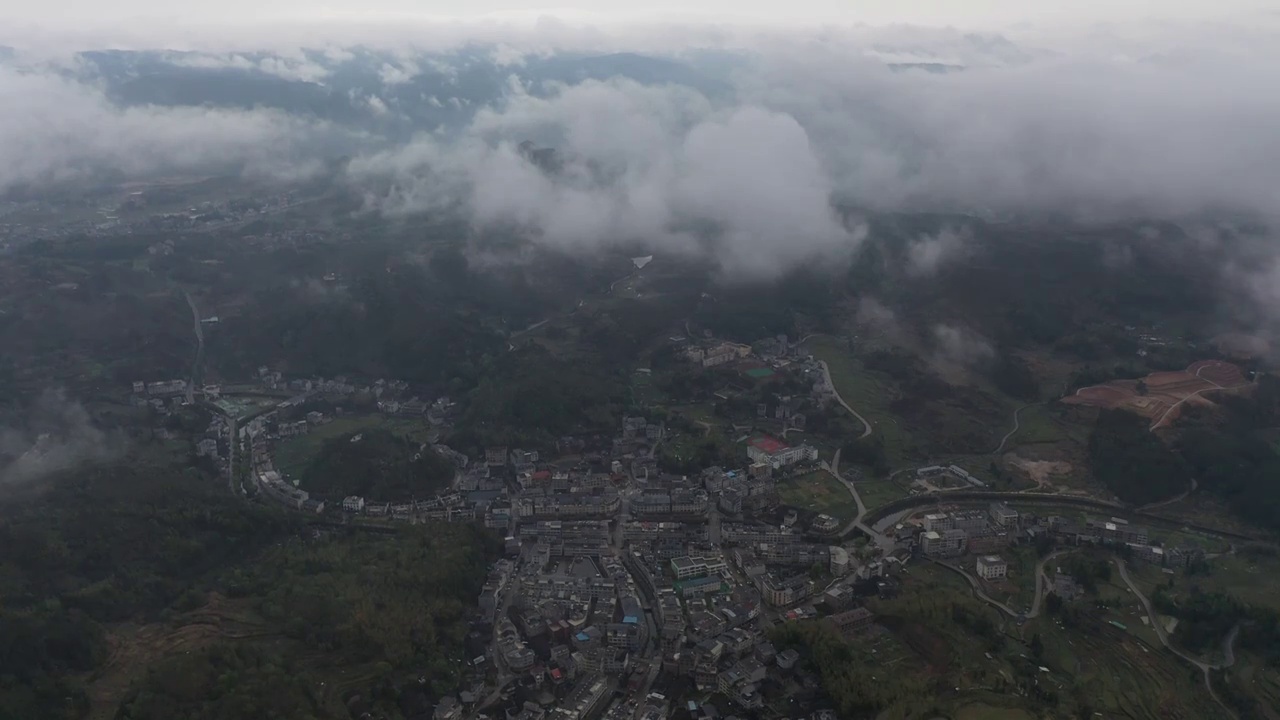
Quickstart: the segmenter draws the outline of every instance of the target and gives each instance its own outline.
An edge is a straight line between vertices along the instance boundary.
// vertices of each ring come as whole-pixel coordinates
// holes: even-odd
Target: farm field
[[[816,471],[778,482],[778,492],[783,502],[794,507],[830,515],[842,521],[852,520],[857,514],[857,506],[846,487],[825,471]]]
[[[894,501],[908,496],[907,490],[893,480],[886,478],[881,479],[869,479],[857,481],[855,485],[864,504],[869,510],[874,509]]]

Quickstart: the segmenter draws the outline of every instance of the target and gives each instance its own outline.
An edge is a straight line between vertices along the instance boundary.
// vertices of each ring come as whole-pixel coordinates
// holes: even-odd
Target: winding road
[[[1013,429],[1008,432],[1001,440],[999,444],[992,454],[998,454],[1002,452],[1008,440],[1017,433],[1020,428],[1020,415],[1021,411],[1030,407],[1040,404],[1041,403],[1031,403],[1017,408],[1014,413],[1014,424]]]
[[[1186,498],[1193,492],[1198,489],[1198,481],[1192,476],[1190,487],[1181,493],[1169,499],[1158,501],[1139,507],[1138,511],[1148,511],[1170,505],[1178,502]]]
[[[187,391],[188,397],[190,403],[194,387],[201,379],[200,369],[203,363],[204,347],[203,329],[199,311],[190,293],[184,290],[183,294],[192,313],[194,330],[197,342],[197,347]]]
[[[930,558],[932,562],[959,574],[969,582],[975,596],[1012,618],[1017,618],[1022,615],[1005,604],[988,596],[982,588],[979,580],[960,566]],[[1032,619],[1039,615],[1047,584],[1045,572],[1045,567],[1051,560],[1064,554],[1070,550],[1057,550],[1042,558],[1035,568],[1035,594],[1030,611],[1025,614],[1025,619]]]
[[[828,365],[825,361],[819,360],[819,364],[822,369],[824,377],[824,381],[831,390],[840,404],[860,421],[864,426],[864,430],[859,439],[868,437],[872,432],[872,425],[850,405],[845,400],[840,394],[833,382],[830,373]]]
[[[1239,632],[1239,625],[1235,626],[1224,640],[1224,662],[1216,664],[1207,663],[1182,651],[1173,644],[1155,612],[1151,602],[1133,581],[1123,559],[1117,558],[1114,561],[1124,582],[1141,603],[1158,638],[1163,646],[1187,662],[1195,666],[1202,672],[1206,688],[1215,701],[1230,716],[1235,718],[1236,714],[1219,698],[1212,686],[1211,671],[1229,668],[1234,664],[1234,644]]]
[[[863,517],[868,514],[868,510],[860,496],[854,482],[847,479],[840,473],[839,468],[841,449],[837,449],[833,456],[831,463],[821,462],[820,467],[829,473],[849,491],[857,507],[857,515],[840,530],[841,538],[856,528],[862,531],[886,553],[892,552],[894,544],[893,539],[875,530],[863,522]]]

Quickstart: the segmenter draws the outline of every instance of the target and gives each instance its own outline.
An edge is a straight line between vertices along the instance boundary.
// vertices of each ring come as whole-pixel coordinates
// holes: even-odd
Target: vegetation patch
[[[804,510],[827,514],[842,520],[850,520],[857,516],[857,506],[847,488],[828,473],[824,471],[816,471],[780,481],[777,486],[780,497],[784,503]]]
[[[385,429],[376,428],[325,440],[320,451],[301,474],[301,487],[321,497],[335,499],[351,495],[394,501],[433,497],[449,487],[455,471],[453,464],[438,454],[429,445],[419,444]]]

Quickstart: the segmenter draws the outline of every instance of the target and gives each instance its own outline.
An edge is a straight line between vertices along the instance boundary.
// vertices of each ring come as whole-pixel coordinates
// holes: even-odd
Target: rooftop
[[[777,453],[787,449],[789,446],[784,442],[770,436],[762,435],[749,440],[751,445],[769,454]]]

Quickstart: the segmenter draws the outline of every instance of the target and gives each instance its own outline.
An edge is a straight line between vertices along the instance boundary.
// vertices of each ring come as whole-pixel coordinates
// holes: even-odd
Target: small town
[[[685,712],[693,719],[747,716],[780,698],[813,698],[820,679],[802,670],[796,650],[777,651],[767,631],[790,620],[820,620],[839,638],[872,645],[884,633],[865,599],[892,600],[914,567],[937,567],[964,578],[978,598],[1018,625],[1039,614],[1047,595],[1070,601],[1083,593],[1077,578],[1051,563],[1067,548],[1084,545],[1108,546],[1135,562],[1174,573],[1204,561],[1204,550],[1155,544],[1142,526],[1104,514],[1070,517],[1011,507],[1020,498],[949,502],[947,492],[984,492],[986,483],[959,465],[928,465],[912,470],[909,500],[934,499],[921,509],[868,512],[858,493],[862,473],[820,459],[817,448],[759,432],[745,439],[745,452],[737,468],[709,467],[689,476],[660,471],[656,452],[672,431],[641,416],[626,416],[614,437],[563,439],[557,456],[495,445],[473,458],[436,441],[454,420],[455,406],[447,397],[423,399],[403,380],[355,381],[346,377],[290,379],[264,366],[251,384],[195,387],[186,380],[135,382],[133,400],[163,413],[200,401],[216,413],[197,450],[224,469],[232,493],[316,517],[319,527],[357,527],[373,532],[429,521],[480,523],[504,536],[505,557],[492,566],[476,607],[464,688],[436,706],[435,720],[649,719]],[[274,460],[274,448],[342,420],[343,402],[357,395],[371,397],[380,417],[418,421],[430,428],[423,444],[453,465],[451,486],[435,497],[319,497],[302,488]],[[672,338],[688,362],[706,369],[733,364],[753,378],[784,372],[812,380],[812,402],[841,403],[821,364],[778,337],[753,346]],[[779,502],[778,484],[814,472],[830,474],[860,509],[850,519],[802,511]],[[1042,548],[1030,575],[1035,594],[1019,607],[1011,596],[1011,551]],[[806,424],[790,398],[770,414],[780,437]],[[721,701],[671,706],[676,689]]]

